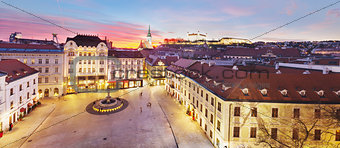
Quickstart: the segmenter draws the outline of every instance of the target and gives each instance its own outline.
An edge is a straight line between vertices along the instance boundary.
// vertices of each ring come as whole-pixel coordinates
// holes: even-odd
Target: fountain
[[[125,100],[118,97],[114,98],[110,96],[110,93],[108,88],[108,94],[104,99],[100,99],[95,101],[87,106],[86,110],[90,113],[95,114],[108,114],[120,111],[126,108],[128,104],[129,103]]]

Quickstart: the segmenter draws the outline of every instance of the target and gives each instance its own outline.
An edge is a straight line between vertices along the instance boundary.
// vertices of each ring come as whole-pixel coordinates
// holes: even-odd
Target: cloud
[[[331,16],[340,17],[340,8],[336,8],[338,9],[333,9],[328,11],[327,14],[327,16]]]
[[[227,14],[235,17],[248,16],[252,15],[256,12],[252,11],[250,8],[240,7],[232,6],[228,6],[224,8],[223,7],[222,12],[223,12]]]
[[[296,11],[298,7],[295,1],[294,0],[290,0],[289,3],[289,5],[285,8],[285,12],[287,15],[291,15]]]
[[[68,17],[56,16],[46,16],[41,15],[41,17],[51,21],[52,22],[61,25],[66,28],[75,32],[82,34],[90,34],[99,35],[103,40],[105,36],[109,39],[113,41],[115,46],[124,47],[129,47],[134,44],[137,47],[140,40],[144,40],[147,33],[148,26],[119,21],[113,21],[104,23],[86,20],[84,19],[77,19]],[[21,14],[11,10],[5,9],[4,10],[5,13],[0,13],[0,27],[1,25],[0,34],[1,34],[0,39],[3,40],[8,40],[10,34],[14,32],[22,32],[24,38],[45,39],[52,39],[51,33],[57,33],[60,42],[65,42],[67,37],[72,37],[76,35],[72,33],[36,18],[25,14]],[[162,32],[156,30],[152,30],[151,32],[154,38],[162,38]]]

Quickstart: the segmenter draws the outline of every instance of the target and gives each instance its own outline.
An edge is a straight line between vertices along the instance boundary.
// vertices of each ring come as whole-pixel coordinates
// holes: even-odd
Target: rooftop
[[[96,46],[101,42],[107,43],[106,42],[105,40],[101,40],[98,36],[90,35],[78,35],[72,38],[68,37],[66,41],[67,42],[71,40],[75,42],[79,46]]]
[[[8,83],[19,79],[33,74],[38,73],[38,71],[17,60],[13,59],[2,59],[0,62],[0,72],[5,73],[7,74],[6,81]]]
[[[58,48],[54,45],[50,45],[32,44],[25,44],[7,43],[0,43],[0,53],[16,53],[20,52],[29,53],[38,53],[42,52],[47,53],[62,53],[63,51],[63,50]]]

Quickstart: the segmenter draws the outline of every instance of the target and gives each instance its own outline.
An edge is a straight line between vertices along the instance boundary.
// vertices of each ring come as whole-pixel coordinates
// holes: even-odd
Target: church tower
[[[150,46],[147,48],[152,48],[152,38],[151,34],[150,25],[149,26],[147,37],[147,42],[149,43],[146,43]]]

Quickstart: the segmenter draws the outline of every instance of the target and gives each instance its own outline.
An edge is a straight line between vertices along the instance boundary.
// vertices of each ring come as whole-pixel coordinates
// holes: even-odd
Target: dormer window
[[[263,96],[267,96],[268,90],[264,88],[265,89],[261,89],[260,91]]]
[[[285,89],[284,89],[279,92],[285,97],[289,96],[288,95],[288,91]]]
[[[231,87],[228,87],[223,84],[222,86],[222,90],[225,91],[229,89]]]
[[[316,91],[316,92],[320,97],[324,97],[324,91],[322,90],[318,90],[320,91]]]
[[[249,91],[248,88],[244,88],[243,90],[242,88],[242,93],[246,96],[248,96]]]
[[[206,77],[206,81],[208,82],[212,79],[210,79]]]
[[[340,97],[340,90],[336,91],[332,91],[339,97]]]
[[[300,91],[297,92],[301,95],[299,96],[306,97],[306,90],[302,90]]]
[[[220,84],[221,83],[217,83],[215,80],[214,83],[215,87],[216,86]]]

